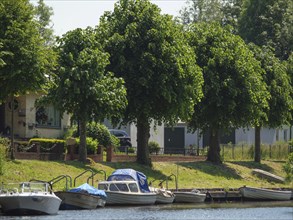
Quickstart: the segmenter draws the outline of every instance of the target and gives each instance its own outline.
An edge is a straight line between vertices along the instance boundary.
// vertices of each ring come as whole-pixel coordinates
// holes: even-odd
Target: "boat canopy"
[[[87,183],[85,183],[75,188],[69,190],[69,192],[86,192],[92,195],[99,195],[97,196],[107,197],[105,192],[102,190],[100,190],[92,186]]]
[[[128,168],[130,169],[118,169],[113,172],[108,178],[107,181],[122,181],[133,180],[137,181],[140,188],[141,192],[150,192],[148,185],[147,178],[144,173]]]

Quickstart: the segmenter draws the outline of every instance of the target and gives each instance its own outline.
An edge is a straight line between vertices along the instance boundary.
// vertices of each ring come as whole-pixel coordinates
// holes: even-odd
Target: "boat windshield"
[[[110,191],[118,191],[129,192],[129,190],[127,184],[123,183],[114,183],[110,184]]]
[[[133,183],[129,183],[129,187],[131,192],[138,192],[138,188],[137,184]]]
[[[35,192],[48,192],[48,188],[49,188],[47,183],[37,182],[24,182],[20,183],[10,183],[5,186],[3,184],[1,188],[1,193],[9,192],[18,193]]]

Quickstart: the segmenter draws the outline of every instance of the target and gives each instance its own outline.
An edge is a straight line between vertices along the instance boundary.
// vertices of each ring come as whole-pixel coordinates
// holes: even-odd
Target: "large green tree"
[[[260,118],[265,116],[263,110],[267,105],[267,100],[269,96],[266,85],[262,80],[262,76],[264,72],[252,53],[241,38],[222,28],[219,24],[211,23],[197,23],[189,26],[189,41],[197,56],[197,61],[199,65],[203,70],[204,82],[204,98],[200,103],[194,106],[194,114],[192,119],[188,124],[194,130],[199,128],[205,132],[209,131],[210,135],[210,142],[207,160],[217,163],[221,163],[219,136],[220,131],[228,131],[236,128],[249,126],[252,123],[258,123]]]
[[[44,0],[39,0],[37,5],[35,7],[35,18],[38,24],[39,33],[44,40],[47,46],[48,45],[53,46],[55,42],[55,39],[53,27],[51,20],[51,16],[54,14],[53,11],[52,7],[47,6],[44,2]]]
[[[6,65],[0,67],[0,101],[3,101],[10,97],[12,105],[12,109],[14,109],[13,105],[14,101],[12,101],[16,95],[23,94],[29,91],[37,90],[46,82],[45,72],[52,67],[53,62],[49,61],[47,50],[44,46],[44,42],[39,33],[38,25],[34,19],[34,12],[33,7],[29,2],[29,0],[2,0],[0,3],[0,42],[3,46],[2,50],[7,52],[2,57],[2,58]],[[14,159],[13,148],[14,139],[13,124],[13,113],[12,115],[12,121],[11,134],[12,142],[11,158]]]
[[[260,62],[262,67],[266,73],[263,77],[264,81],[267,85],[268,90],[270,93],[271,97],[269,100],[269,108],[265,109],[267,115],[267,119],[260,122],[255,128],[255,162],[260,162],[261,160],[260,139],[261,127],[265,126],[271,128],[275,128],[279,127],[283,125],[289,125],[292,118],[293,101],[292,96],[292,87],[290,84],[290,79],[287,70],[286,65],[276,58],[273,52],[270,48],[265,46],[259,47],[251,43],[250,42],[250,47],[253,52],[256,59]]]
[[[109,63],[109,55],[101,50],[99,45],[95,37],[94,29],[88,28],[86,29],[77,29],[67,32],[63,37],[58,40],[58,67],[50,85],[49,92],[44,100],[53,103],[62,112],[66,112],[72,114],[75,119],[79,121],[80,133],[79,160],[85,162],[87,157],[86,140],[86,123],[93,120],[98,121],[102,121],[106,118],[111,119],[121,118],[121,113],[127,105],[126,92],[123,79],[113,77],[113,74],[106,72],[105,68]]]
[[[159,123],[164,122],[173,124],[180,119],[187,120],[193,112],[193,106],[199,101],[202,96],[202,91],[203,77],[200,69],[196,64],[195,56],[192,50],[188,45],[181,27],[173,21],[171,15],[162,15],[160,10],[156,5],[152,4],[147,0],[121,0],[115,4],[114,11],[105,14],[100,20],[99,31],[105,50],[110,53],[110,64],[108,68],[115,73],[116,76],[123,77],[126,83],[128,104],[124,118],[124,122],[134,122],[137,126],[137,162],[143,164],[152,165],[149,157],[148,142],[150,135],[150,122],[154,120]]]
[[[293,0],[267,0],[263,1],[257,0],[245,0],[242,13],[240,17],[239,24],[239,32],[240,34],[246,42],[252,42],[259,46],[265,45],[270,46],[275,49],[275,54],[278,58],[282,60],[286,60],[289,56],[292,51],[293,43]]]

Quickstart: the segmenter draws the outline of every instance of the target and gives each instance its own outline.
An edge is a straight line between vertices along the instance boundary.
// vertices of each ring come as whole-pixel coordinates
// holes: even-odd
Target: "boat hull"
[[[30,193],[11,193],[7,194],[0,194],[0,202],[3,213],[9,215],[54,215],[58,212],[61,202],[59,198],[53,194]]]
[[[166,196],[159,194],[157,194],[156,198],[156,202],[154,203],[159,204],[170,204],[174,202],[175,196],[176,195],[172,196]]]
[[[169,204],[173,203],[175,198],[175,194],[168,190],[161,188],[159,188],[149,187],[151,191],[152,192],[156,193],[156,202],[154,203],[159,204]]]
[[[174,203],[199,203],[204,202],[206,198],[206,194],[194,192],[182,192],[177,191],[173,192],[175,195]]]
[[[106,191],[107,196],[106,201],[106,206],[109,205],[150,205],[155,203],[156,201],[156,194],[154,193],[134,193],[122,192],[118,192]]]
[[[60,191],[54,193],[62,200],[62,202],[60,208],[60,210],[67,210],[86,209],[95,209],[99,207],[104,207],[106,202],[106,200],[102,197],[84,193]]]
[[[292,195],[292,191],[273,190],[261,188],[247,187],[242,187],[238,190],[240,190],[240,192],[244,198],[258,200],[276,200],[285,201],[290,200]]]

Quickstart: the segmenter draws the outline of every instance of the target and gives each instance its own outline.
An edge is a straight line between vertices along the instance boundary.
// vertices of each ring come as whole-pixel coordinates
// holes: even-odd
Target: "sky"
[[[114,5],[118,0],[44,0],[45,4],[53,8],[54,15],[50,17],[53,23],[54,34],[60,36],[70,30],[73,30],[77,28],[85,28],[88,26],[94,27],[98,24],[100,16],[106,11],[113,11]],[[161,9],[163,14],[169,14],[175,16],[179,16],[179,10],[183,8],[186,4],[186,0],[151,0],[151,2],[158,5]],[[38,0],[30,0],[30,3],[37,4]]]

